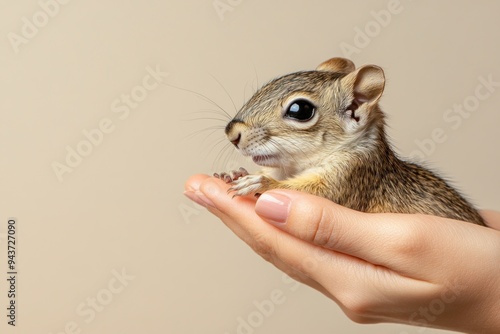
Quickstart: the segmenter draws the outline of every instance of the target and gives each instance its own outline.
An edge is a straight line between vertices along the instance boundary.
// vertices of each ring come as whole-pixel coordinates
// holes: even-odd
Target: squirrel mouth
[[[259,155],[255,156],[252,156],[252,160],[257,164],[263,166],[270,166],[276,164],[277,160],[277,156],[275,155]]]

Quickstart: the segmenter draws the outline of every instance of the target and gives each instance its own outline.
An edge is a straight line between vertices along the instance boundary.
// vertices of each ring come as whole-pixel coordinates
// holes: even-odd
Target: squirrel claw
[[[221,173],[214,173],[213,176],[229,184],[239,179],[248,175],[249,175],[248,171],[245,168],[241,167],[237,170],[233,170],[228,173],[223,172]]]
[[[229,184],[231,183],[231,187],[227,190],[227,194],[234,193],[232,197],[248,195],[249,194],[253,194],[257,197],[261,194],[256,192],[262,190],[263,175],[250,175],[246,169],[241,167],[237,170],[233,170],[228,173],[223,172],[221,173],[214,173],[213,176]]]
[[[250,194],[255,194],[255,195],[259,194],[259,191],[262,192],[263,182],[265,177],[261,175],[247,175],[233,182],[232,188],[229,188],[228,192],[234,192],[234,196],[242,196]]]

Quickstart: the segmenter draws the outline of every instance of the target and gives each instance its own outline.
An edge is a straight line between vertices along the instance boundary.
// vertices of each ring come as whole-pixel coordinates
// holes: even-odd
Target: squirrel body
[[[260,194],[271,189],[289,189],[303,191],[326,198],[339,204],[359,211],[377,213],[385,212],[435,215],[485,225],[484,221],[475,208],[461,194],[435,173],[417,164],[400,159],[394,152],[386,137],[384,114],[378,104],[385,85],[383,69],[374,65],[366,65],[356,69],[352,61],[342,58],[332,58],[320,64],[316,70],[292,73],[273,80],[265,85],[252,96],[225,128],[226,136],[243,155],[252,157],[253,161],[264,168],[256,174],[249,174],[244,169],[214,175],[232,184],[231,190],[235,195]]]

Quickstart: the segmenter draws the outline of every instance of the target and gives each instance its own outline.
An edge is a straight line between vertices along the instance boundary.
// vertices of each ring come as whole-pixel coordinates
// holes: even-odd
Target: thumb
[[[272,190],[261,195],[256,204],[255,211],[261,218],[282,230],[298,238],[314,245],[351,255],[365,260],[372,263],[378,263],[381,258],[380,249],[384,247],[388,238],[394,238],[399,229],[394,230],[394,225],[401,226],[400,224],[394,224],[394,217],[389,218],[386,214],[368,214],[343,207],[324,198],[300,192],[287,190]],[[374,249],[377,249],[377,254],[374,254]]]

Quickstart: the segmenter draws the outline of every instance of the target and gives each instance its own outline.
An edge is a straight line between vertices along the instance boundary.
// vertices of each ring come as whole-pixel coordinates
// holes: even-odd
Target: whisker
[[[291,156],[297,166],[303,165],[307,165],[307,164],[311,166],[313,163],[311,159],[307,153],[308,145],[312,149],[314,149],[314,145],[305,143],[300,141],[300,139],[288,139],[291,145],[295,146],[302,153],[302,157],[300,159],[295,156],[297,155],[287,151],[286,148],[280,146],[278,142],[274,139],[270,138],[269,141],[275,148],[279,150],[281,154]],[[286,166],[282,166],[282,169],[288,176],[290,171],[288,170]],[[304,161],[305,158],[308,161]]]
[[[284,148],[277,142],[274,139],[270,138],[269,139],[267,143],[268,143],[276,149],[280,154],[281,155],[285,155],[283,156],[289,155],[285,148]],[[285,175],[288,175],[289,173],[290,172],[286,169],[287,167],[283,165],[279,168],[283,171]]]
[[[309,144],[311,148],[314,148],[314,145],[308,143],[303,141],[301,141],[298,139],[293,138],[288,140],[296,147],[297,148],[298,148],[303,155],[305,159],[308,159],[310,164],[312,164],[312,162],[310,159],[309,154],[308,154],[303,150],[306,149]],[[298,163],[297,159],[294,158],[297,163]],[[305,145],[306,147],[304,148],[301,147]]]
[[[231,96],[227,90],[222,84],[214,75],[210,74],[210,75],[219,85],[224,91],[229,98],[234,108],[236,113],[238,112],[238,108],[237,108],[235,103]]]
[[[217,126],[212,126],[202,129],[198,130],[184,136],[183,139],[188,140],[186,139],[191,139],[197,136],[198,135],[205,133],[204,132],[212,130],[207,136],[206,139],[219,130],[223,130],[224,128],[225,127]]]
[[[204,109],[200,109],[202,110],[190,112],[187,114],[205,114],[203,113],[218,115],[224,117],[225,122],[226,121],[230,121],[231,119],[232,118],[228,118],[226,114],[220,112],[220,110]]]
[[[216,156],[213,166],[214,170],[220,171],[219,170],[219,169],[225,171],[226,171],[226,168],[227,162],[231,156],[231,155],[235,153],[235,151],[231,151],[230,149],[232,145],[228,142],[226,142],[226,143]],[[217,162],[221,167],[220,168],[216,168],[216,167]]]
[[[232,119],[233,117],[224,109],[218,104],[216,102],[204,95],[195,91],[185,88],[183,88],[164,83],[164,85],[177,89],[188,92],[194,94],[205,101],[210,103],[216,107],[220,110],[226,115],[227,115],[228,119]]]
[[[222,138],[216,142],[206,153],[206,158],[213,152],[216,147],[222,144],[223,145],[224,145],[221,150],[217,153],[215,160],[216,162],[218,159],[219,155],[221,155],[221,151],[222,152],[227,149],[229,143],[224,144],[225,140],[225,138]]]
[[[217,118],[215,117],[198,117],[196,118],[186,119],[182,119],[183,122],[200,121],[212,120],[220,122],[223,122],[225,124],[228,122],[224,119]]]
[[[256,79],[257,88],[255,89],[254,87],[254,94],[257,91],[260,86],[258,76],[257,70],[255,66],[255,63],[253,67],[254,68],[254,72],[256,77],[255,79]]]
[[[208,97],[198,92],[189,89],[167,84],[164,85],[193,94],[202,100],[216,107],[216,109],[204,109],[197,111],[190,112],[189,114],[195,118],[188,119],[184,119],[184,121],[211,121],[222,122],[224,125],[215,125],[194,132],[186,136],[186,138],[192,138],[196,136],[210,131],[203,142],[204,146],[209,145],[210,149],[202,149],[206,160],[215,150],[218,150],[222,146],[222,147],[217,154],[213,163],[212,168],[217,164],[223,163],[228,164],[233,155],[238,153],[235,151],[229,149],[233,146],[224,136],[211,145],[207,140],[221,129],[222,134],[227,123],[234,118],[229,113],[216,102]],[[235,103],[228,91],[215,76],[211,75],[211,77],[215,80],[228,96],[236,112],[238,111]],[[201,117],[195,115],[205,114],[207,116]]]

